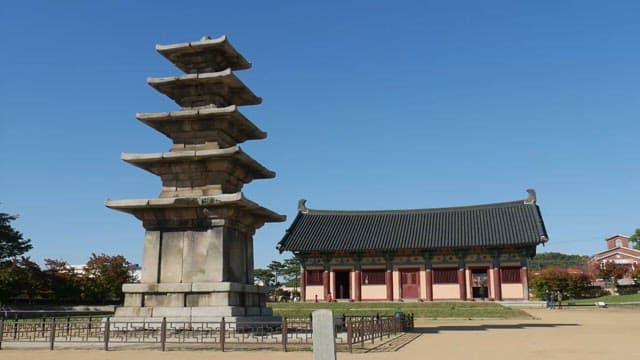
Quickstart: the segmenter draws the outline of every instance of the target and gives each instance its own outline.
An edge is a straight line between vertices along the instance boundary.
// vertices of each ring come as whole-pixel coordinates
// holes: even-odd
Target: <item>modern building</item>
[[[549,240],[536,198],[535,191],[530,189],[528,199],[508,202],[458,207],[405,210],[359,211],[316,210],[307,208],[305,199],[299,202],[298,214],[278,246],[279,251],[292,251],[301,261],[301,301],[321,301],[334,300],[371,301],[500,300],[528,300],[527,259],[535,255],[537,246]]]
[[[640,251],[629,247],[629,236],[618,234],[609,237],[605,239],[607,246],[607,250],[592,255],[589,261],[591,263],[598,263],[600,267],[604,268],[609,263],[623,266],[628,268],[627,274],[629,275],[637,270],[640,263]]]

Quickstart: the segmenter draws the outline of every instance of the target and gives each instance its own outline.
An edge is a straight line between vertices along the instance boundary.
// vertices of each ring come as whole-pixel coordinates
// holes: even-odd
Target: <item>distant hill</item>
[[[555,252],[539,253],[533,259],[529,259],[528,264],[528,268],[531,270],[538,270],[552,267],[567,268],[574,268],[581,269],[585,267],[590,256],[582,255],[564,254]]]

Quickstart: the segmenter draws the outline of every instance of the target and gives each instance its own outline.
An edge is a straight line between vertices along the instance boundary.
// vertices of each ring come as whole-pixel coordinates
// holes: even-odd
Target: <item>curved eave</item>
[[[300,202],[298,215],[277,246],[280,251],[363,251],[367,250],[390,251],[401,249],[412,249],[433,250],[438,249],[457,250],[480,247],[485,248],[533,247],[548,241],[546,231],[539,207],[534,203],[519,200],[508,202],[458,207],[404,210],[356,211],[316,210],[307,208],[304,201]]]
[[[208,55],[214,55],[219,54],[224,57],[227,62],[232,69],[237,70],[249,69],[251,65],[231,44],[225,35],[212,39],[205,38],[201,40],[189,42],[165,45],[156,45],[156,51],[162,55],[183,71],[188,72],[192,69],[189,63],[181,60],[183,56],[205,57]]]
[[[171,134],[162,130],[164,124],[176,122],[213,120],[227,118],[234,121],[244,129],[244,134],[247,140],[257,140],[267,138],[267,133],[261,130],[241,113],[237,109],[237,105],[232,105],[227,107],[217,108],[208,108],[184,110],[172,112],[150,113],[137,113],[136,118],[147,125],[161,132],[171,138]]]
[[[205,93],[201,93],[203,86],[210,85],[224,85],[231,89],[235,89],[236,95],[231,95],[230,102],[236,105],[257,105],[261,103],[262,99],[254,94],[243,82],[236,77],[230,68],[219,72],[215,72],[156,78],[152,77],[147,78],[147,83],[158,91],[173,99],[179,105],[184,106],[182,99],[177,98],[176,88],[191,88],[191,98],[196,94],[202,96],[208,95]]]
[[[205,161],[211,159],[235,158],[252,170],[252,176],[256,179],[264,179],[273,178],[276,176],[275,172],[268,169],[259,163],[241,150],[240,146],[232,146],[232,147],[221,149],[184,151],[174,152],[152,153],[139,154],[131,153],[123,153],[121,156],[122,160],[153,173],[152,168],[159,163],[164,162],[186,162]]]
[[[286,220],[286,216],[260,206],[254,202],[248,199],[241,192],[230,194],[223,194],[211,196],[195,197],[154,198],[144,199],[106,200],[105,206],[112,209],[133,214],[140,211],[149,210],[171,208],[200,208],[233,207],[238,207],[250,212],[253,214],[261,217],[269,222],[282,222]]]

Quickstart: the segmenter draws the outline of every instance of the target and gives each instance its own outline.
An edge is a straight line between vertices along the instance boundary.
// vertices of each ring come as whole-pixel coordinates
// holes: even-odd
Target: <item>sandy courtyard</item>
[[[396,352],[375,352],[363,354],[338,353],[338,359],[401,359],[406,360],[431,358],[448,359],[541,359],[545,360],[556,359],[568,360],[575,359],[640,359],[640,349],[638,338],[640,331],[640,310],[598,309],[560,310],[549,311],[538,309],[528,311],[537,319],[531,320],[493,320],[455,321],[439,320],[417,321],[417,337]],[[20,359],[49,359],[62,360],[89,359],[93,360],[112,359],[160,360],[165,359],[258,359],[262,360],[291,359],[312,359],[312,352],[255,352],[177,351],[163,352],[152,350],[123,351],[79,350],[15,350],[16,344],[4,343],[0,356],[1,360]]]

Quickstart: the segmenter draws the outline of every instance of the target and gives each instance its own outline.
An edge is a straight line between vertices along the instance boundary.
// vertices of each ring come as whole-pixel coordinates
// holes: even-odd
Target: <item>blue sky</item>
[[[596,2],[592,1],[446,1],[384,2],[226,1],[15,1],[0,8],[1,79],[0,86],[0,211],[21,215],[14,225],[33,241],[32,259],[61,258],[73,263],[85,263],[91,253],[123,254],[133,262],[141,262],[143,229],[134,217],[104,208],[104,199],[156,197],[161,186],[156,176],[120,161],[120,152],[156,152],[169,150],[170,139],[134,119],[135,112],[176,111],[177,105],[145,84],[146,76],[171,76],[180,72],[154,50],[154,45],[196,40],[206,34],[216,37],[224,33],[254,66],[237,74],[264,102],[241,110],[270,136],[265,140],[242,144],[246,152],[277,173],[277,178],[247,184],[243,191],[251,199],[288,216],[287,223],[268,224],[255,234],[255,263],[259,267],[281,257],[274,248],[295,216],[297,199],[305,197],[310,208],[361,209],[421,208],[465,205],[525,199],[527,187],[535,187],[551,241],[541,251],[590,254],[605,248],[604,237],[618,233],[631,233],[639,224],[640,183],[638,179],[640,86],[639,1]]]

